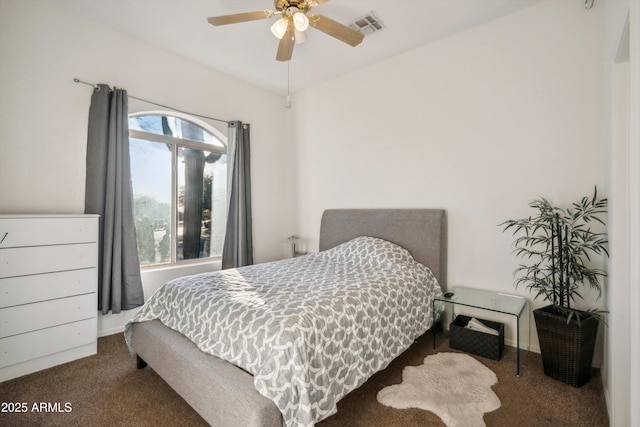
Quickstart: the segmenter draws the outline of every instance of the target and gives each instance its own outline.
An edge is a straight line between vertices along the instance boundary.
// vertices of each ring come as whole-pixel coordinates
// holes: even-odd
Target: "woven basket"
[[[471,318],[463,315],[457,315],[450,326],[450,347],[491,359],[500,360],[504,347],[504,324],[481,319],[476,319],[485,325],[498,331],[499,335],[493,335],[465,328]]]
[[[599,323],[599,319],[593,316],[583,317],[578,321],[574,316],[568,324],[566,318],[555,313],[552,306],[547,306],[539,309],[533,310],[539,341],[544,370],[546,375],[575,387],[579,387],[590,380],[591,376],[592,362]]]

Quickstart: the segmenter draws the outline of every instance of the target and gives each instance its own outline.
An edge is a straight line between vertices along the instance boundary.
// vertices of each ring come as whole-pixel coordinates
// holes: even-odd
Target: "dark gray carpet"
[[[99,338],[97,355],[12,380],[0,383],[0,401],[6,410],[9,402],[27,404],[27,413],[12,413],[0,412],[0,426],[198,426],[206,424],[150,367],[137,371],[134,357],[129,354],[121,334]],[[596,371],[590,382],[578,389],[544,376],[539,355],[531,353],[523,357],[524,368],[519,379],[515,374],[515,349],[506,346],[504,356],[500,362],[480,357],[476,358],[498,375],[498,384],[492,388],[502,402],[501,408],[484,416],[487,426],[506,426],[602,427],[609,425],[601,379]],[[347,396],[338,404],[338,413],[319,424],[320,427],[349,426],[445,426],[433,413],[416,409],[399,410],[380,405],[376,399],[376,393],[384,386],[400,383],[402,368],[407,365],[420,365],[427,355],[439,351],[451,351],[446,340],[434,352],[431,333],[427,333],[383,371],[375,375],[364,385]],[[63,412],[39,412],[32,409],[41,407]]]

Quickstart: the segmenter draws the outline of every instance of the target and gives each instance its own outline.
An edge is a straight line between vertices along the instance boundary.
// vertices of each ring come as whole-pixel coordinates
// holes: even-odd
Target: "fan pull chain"
[[[284,106],[288,109],[292,107],[292,104],[290,92],[290,61],[291,60],[287,61],[287,94]]]

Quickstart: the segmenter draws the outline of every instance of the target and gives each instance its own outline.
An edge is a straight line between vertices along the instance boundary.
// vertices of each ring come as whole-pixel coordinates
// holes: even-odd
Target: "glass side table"
[[[432,301],[434,313],[436,301],[452,304],[455,311],[455,305],[460,305],[510,315],[516,317],[516,346],[517,350],[516,363],[516,375],[520,377],[520,355],[521,317],[525,317],[524,327],[526,327],[527,335],[527,341],[529,336],[529,317],[528,302],[526,298],[519,296],[485,290],[462,287],[454,287],[448,291],[455,293],[450,299],[443,296],[437,297]],[[434,332],[434,350],[436,347],[436,335]]]

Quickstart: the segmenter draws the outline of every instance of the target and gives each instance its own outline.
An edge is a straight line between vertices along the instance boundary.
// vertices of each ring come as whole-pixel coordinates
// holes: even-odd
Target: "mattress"
[[[157,291],[127,325],[124,335],[130,345],[131,324],[154,319],[189,338],[202,351],[228,361],[251,374],[256,390],[277,405],[287,426],[309,426],[335,413],[337,401],[387,365],[433,324],[432,299],[443,292],[429,268],[416,262],[406,250],[385,240],[368,237],[359,237],[329,250],[292,259],[181,278],[170,282]]]

